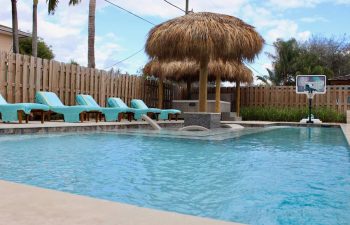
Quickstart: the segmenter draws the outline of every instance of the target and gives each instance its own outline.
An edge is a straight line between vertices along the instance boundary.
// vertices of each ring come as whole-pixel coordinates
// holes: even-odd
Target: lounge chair
[[[79,121],[83,122],[84,120],[85,115],[89,112],[96,113],[96,122],[98,121],[98,116],[97,114],[100,113],[100,109],[96,107],[84,106],[67,106],[63,105],[63,104],[55,93],[51,92],[37,92],[36,95],[36,102],[39,103],[46,105],[49,107],[49,118],[51,113],[52,112],[62,114],[65,122],[70,122],[74,123]]]
[[[141,119],[142,115],[147,114],[145,115],[152,113],[149,109],[144,110],[142,109],[137,109],[128,107],[120,98],[118,98],[112,97],[107,99],[107,105],[109,106],[107,107],[124,109],[126,113],[127,113],[129,118],[132,117],[136,120],[137,120]],[[157,113],[160,113],[160,111],[157,111]]]
[[[105,121],[109,122],[116,121],[120,121],[120,117],[119,114],[127,113],[125,112],[128,110],[121,108],[108,108],[102,107],[99,105],[97,103],[93,98],[92,96],[88,95],[77,95],[76,98],[76,102],[80,105],[95,107],[99,108],[103,115],[104,115]]]
[[[41,115],[41,123],[44,123],[44,118],[45,112],[49,110],[49,107],[46,106],[41,104],[31,103],[19,103],[13,104],[7,103],[7,101],[3,98],[1,94],[0,95],[0,112],[2,119],[3,122],[10,122],[19,121],[19,123],[22,123],[22,117],[24,113],[26,122],[27,124],[31,113],[40,113]]]
[[[171,120],[173,115],[176,117],[176,121],[178,119],[178,115],[182,112],[180,110],[172,109],[166,109],[162,110],[157,108],[148,108],[148,107],[142,100],[138,99],[133,99],[131,102],[131,107],[136,109],[149,110],[152,112],[156,113],[154,114],[159,114],[159,119],[167,120],[167,119]]]

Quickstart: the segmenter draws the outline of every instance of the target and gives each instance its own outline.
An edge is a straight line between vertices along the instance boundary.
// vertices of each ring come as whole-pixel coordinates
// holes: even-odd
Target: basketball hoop
[[[299,94],[305,94],[307,97],[309,105],[309,114],[307,119],[302,119],[301,122],[305,120],[307,124],[308,123],[314,123],[315,118],[312,118],[311,109],[312,111],[312,99],[314,98],[315,94],[325,94],[326,92],[326,76],[324,75],[298,75],[296,78],[296,93]]]

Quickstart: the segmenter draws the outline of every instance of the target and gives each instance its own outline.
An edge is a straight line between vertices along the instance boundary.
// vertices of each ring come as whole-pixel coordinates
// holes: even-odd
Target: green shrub
[[[270,121],[298,122],[303,118],[307,118],[308,114],[308,108],[284,107],[286,108],[276,107],[243,107],[241,110],[241,115],[244,120]],[[343,123],[346,121],[346,117],[344,113],[340,113],[335,110],[328,108],[322,107],[314,109],[313,107],[312,113],[314,116],[324,122],[337,122]]]

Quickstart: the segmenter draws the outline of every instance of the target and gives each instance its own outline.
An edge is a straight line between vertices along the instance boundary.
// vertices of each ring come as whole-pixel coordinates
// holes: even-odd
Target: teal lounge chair
[[[29,103],[19,103],[13,104],[7,103],[7,101],[3,98],[1,94],[0,95],[0,112],[2,119],[3,122],[12,122],[19,121],[19,123],[22,123],[22,115],[24,114],[26,117],[26,121],[28,124],[29,117],[31,113],[35,113],[37,112],[41,113],[41,122],[44,123],[44,112],[48,111],[49,107],[46,106],[41,104]]]
[[[79,105],[83,105],[88,106],[95,107],[99,108],[102,113],[105,117],[105,121],[110,122],[115,121],[119,121],[119,114],[122,113],[126,113],[127,110],[122,108],[108,108],[100,107],[97,103],[93,98],[92,96],[88,95],[77,95],[76,97],[76,101]]]
[[[181,112],[180,110],[172,109],[166,109],[162,110],[157,108],[148,108],[148,106],[141,100],[137,99],[133,99],[131,102],[131,107],[136,109],[149,110],[150,110],[150,112],[157,114],[159,113],[159,119],[167,120],[167,119],[171,120],[172,115],[175,115],[177,121],[178,116]]]
[[[55,93],[51,92],[37,92],[36,95],[36,102],[39,103],[46,105],[49,107],[49,113],[54,112],[54,113],[63,114],[64,120],[66,122],[73,122],[71,123],[82,121],[83,123],[83,115],[88,112],[100,112],[100,109],[96,107],[84,106],[67,106],[63,105],[63,104]]]
[[[130,117],[131,113],[136,121],[137,120],[141,119],[142,115],[150,113],[150,110],[137,109],[128,107],[123,101],[119,98],[112,97],[107,99],[107,103],[108,107],[114,108],[118,108],[123,109],[129,114]],[[160,113],[159,111],[158,113]]]

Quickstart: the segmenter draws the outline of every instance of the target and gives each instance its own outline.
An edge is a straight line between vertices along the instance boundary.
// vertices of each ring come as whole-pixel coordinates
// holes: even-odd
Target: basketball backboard
[[[324,75],[298,75],[296,78],[296,93],[301,94],[303,94],[308,93],[311,87],[313,93],[316,94],[325,94],[326,92],[326,76]]]

